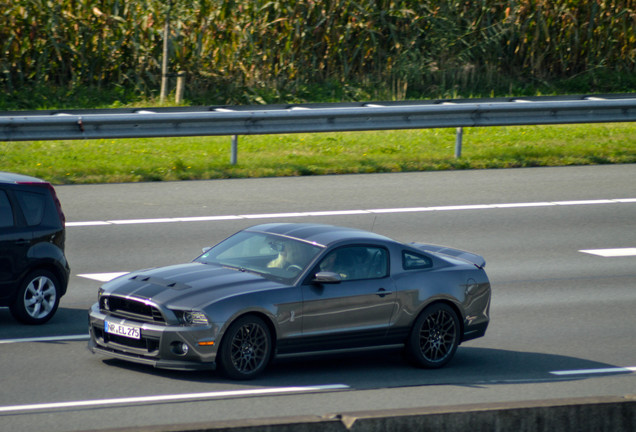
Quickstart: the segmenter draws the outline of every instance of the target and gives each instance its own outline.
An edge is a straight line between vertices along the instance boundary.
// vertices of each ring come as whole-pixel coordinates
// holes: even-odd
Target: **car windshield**
[[[283,236],[257,232],[242,231],[221,242],[196,259],[197,262],[220,265],[237,269],[243,271],[249,271],[258,273],[266,277],[271,277],[276,279],[291,280],[300,274],[313,260],[323,248],[323,246]]]

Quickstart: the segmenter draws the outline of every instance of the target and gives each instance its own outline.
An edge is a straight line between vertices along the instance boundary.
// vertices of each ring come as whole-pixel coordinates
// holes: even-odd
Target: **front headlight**
[[[191,326],[200,325],[208,325],[209,323],[207,317],[203,312],[195,311],[174,311],[182,325],[187,325]]]
[[[99,306],[99,309],[103,311],[109,311],[110,307],[109,297],[108,295],[104,295],[105,291],[101,286],[98,290],[98,297],[97,301]]]

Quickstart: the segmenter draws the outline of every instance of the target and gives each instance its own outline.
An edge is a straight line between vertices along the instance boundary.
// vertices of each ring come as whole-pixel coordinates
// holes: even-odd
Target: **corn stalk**
[[[395,99],[429,94],[435,96],[451,92],[482,92],[500,88],[510,82],[559,80],[606,71],[631,76],[636,72],[636,0],[217,0],[173,0],[170,47],[170,70],[188,72],[190,98],[204,93],[219,103],[246,103],[292,101],[312,86],[332,84],[345,89],[353,85],[378,90],[364,97],[389,95]],[[155,0],[0,0],[0,86],[8,94],[39,85],[65,88],[74,93],[86,88],[128,88],[148,97],[157,94],[161,77],[162,35],[167,2]],[[356,99],[357,94],[339,95]]]

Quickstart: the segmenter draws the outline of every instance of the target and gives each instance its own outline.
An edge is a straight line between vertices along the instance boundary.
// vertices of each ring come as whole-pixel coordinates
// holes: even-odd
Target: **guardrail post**
[[[180,104],[182,102],[185,88],[185,82],[186,72],[184,71],[179,71],[177,75],[177,80],[176,91],[175,100],[176,104]]]
[[[463,127],[457,127],[456,130],[455,154],[455,156],[456,160],[457,159],[461,157],[462,146],[463,132]]]
[[[238,142],[238,138],[237,134],[232,136],[231,145],[231,165],[236,165],[237,163]]]

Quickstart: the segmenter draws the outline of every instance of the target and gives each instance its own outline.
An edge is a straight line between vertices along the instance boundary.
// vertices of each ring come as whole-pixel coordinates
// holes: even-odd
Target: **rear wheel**
[[[272,337],[269,329],[263,320],[255,316],[246,316],[240,318],[230,325],[221,343],[218,361],[220,371],[229,378],[240,380],[252,379],[261,374],[268,365],[272,350]]]
[[[23,280],[14,303],[10,308],[12,315],[19,321],[26,324],[43,324],[52,318],[58,308],[59,302],[59,283],[57,277],[50,272],[45,270],[38,270],[31,273]]]
[[[418,366],[429,368],[438,368],[443,366],[451,360],[458,346],[460,337],[460,330],[459,321],[455,312],[450,306],[442,303],[436,303],[427,307],[420,315],[413,326],[409,339],[409,353]]]

